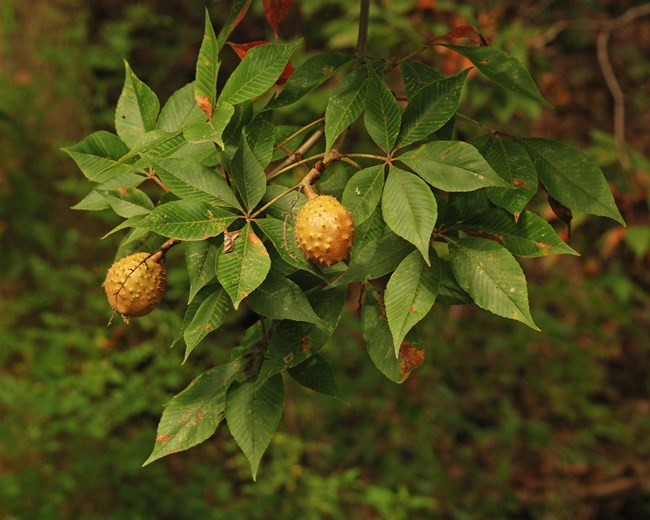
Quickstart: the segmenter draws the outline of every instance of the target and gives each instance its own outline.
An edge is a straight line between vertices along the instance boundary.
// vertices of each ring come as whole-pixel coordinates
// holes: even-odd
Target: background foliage
[[[563,19],[611,19],[633,5],[627,2],[549,3],[546,10],[504,1],[455,6],[450,2],[385,1],[372,15],[369,48],[384,56],[461,23],[474,23],[492,42],[527,63],[548,99],[558,107],[554,113],[493,89],[477,77],[465,93],[465,112],[494,126],[565,140],[588,148],[606,170],[629,226],[625,231],[601,218],[575,222],[571,245],[583,255],[525,263],[536,320],[543,334],[463,306],[433,316],[422,331],[427,353],[425,363],[403,386],[392,385],[370,364],[354,325],[354,301],[324,356],[334,364],[346,404],[288,385],[284,417],[255,484],[250,482],[247,463],[225,432],[180,457],[169,457],[143,468],[163,403],[202,370],[223,361],[250,317],[242,313],[232,318],[215,338],[181,367],[182,349],[166,349],[178,327],[188,285],[181,270],[172,270],[165,307],[127,326],[105,327],[109,313],[99,284],[114,253],[117,239],[95,240],[118,222],[108,214],[84,219],[69,209],[87,190],[73,164],[57,150],[98,129],[109,129],[123,80],[122,57],[164,98],[193,78],[204,7],[197,2],[88,2],[74,0],[6,1],[0,9],[0,422],[0,516],[52,518],[261,518],[272,509],[279,518],[640,518],[648,512],[648,347],[648,162],[637,150],[649,150],[647,92],[648,78],[642,57],[650,47],[650,27],[646,17],[614,33],[610,44],[617,75],[627,95],[631,170],[620,169],[611,133],[611,102],[595,60],[594,30],[574,28],[553,34]],[[293,8],[283,27],[286,36],[305,36],[305,50],[355,46],[357,2],[305,0]],[[260,22],[248,21],[232,36],[235,42],[271,38],[258,4],[254,8]],[[324,103],[307,99],[302,110],[287,109],[287,122],[308,122]],[[427,57],[450,73],[465,68],[451,54]],[[209,5],[215,26],[227,15],[216,5]],[[234,68],[239,60],[234,53],[225,67]]]

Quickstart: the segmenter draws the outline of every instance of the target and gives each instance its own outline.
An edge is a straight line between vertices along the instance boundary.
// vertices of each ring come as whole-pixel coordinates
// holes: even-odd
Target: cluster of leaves
[[[217,35],[207,15],[194,81],[177,91],[162,107],[155,93],[128,67],[115,118],[116,134],[99,130],[66,151],[95,187],[75,208],[86,210],[111,209],[126,219],[110,233],[128,229],[116,256],[174,239],[185,245],[190,284],[188,306],[174,343],[185,342],[185,358],[243,304],[259,317],[231,353],[231,361],[204,372],[166,405],[150,461],[191,447],[209,438],[223,419],[251,464],[253,478],[281,417],[284,403],[283,371],[308,388],[339,397],[331,366],[318,353],[332,336],[340,318],[349,283],[363,286],[360,326],[372,361],[389,379],[401,383],[424,359],[424,350],[414,328],[437,304],[470,303],[537,329],[529,308],[525,276],[515,256],[534,257],[555,254],[576,254],[541,217],[525,209],[541,183],[558,209],[582,211],[623,222],[601,170],[587,156],[563,143],[492,132],[470,143],[452,139],[456,119],[472,120],[458,112],[469,69],[448,78],[414,59],[388,60],[333,53],[316,54],[294,70],[289,61],[301,42],[238,46],[241,62],[218,91],[219,55],[235,25],[240,21],[250,2],[236,0],[226,23]],[[357,229],[350,260],[325,269],[308,261],[297,247],[292,230],[295,213],[306,200],[298,183],[288,186],[285,173],[316,161],[325,166],[321,190],[338,195],[351,212]],[[501,87],[545,104],[526,69],[517,60],[486,44],[472,28],[463,27],[422,46],[443,45],[467,57],[478,70]],[[274,110],[291,105],[336,76],[341,77],[328,101],[322,119],[300,128],[274,124]],[[344,152],[345,131],[363,116],[365,131],[377,147],[372,153]],[[162,188],[156,201],[139,185],[152,179]],[[357,170],[339,170],[328,179],[329,168],[335,163],[352,163]],[[401,73],[400,96],[388,87],[396,69]],[[469,37],[479,46],[450,45],[456,37]],[[319,152],[302,159],[316,145]]]

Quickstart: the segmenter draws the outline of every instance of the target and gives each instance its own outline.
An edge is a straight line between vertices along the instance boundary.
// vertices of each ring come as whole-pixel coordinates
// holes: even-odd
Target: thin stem
[[[457,112],[456,115],[458,118],[466,122],[467,122],[484,129],[492,133],[496,133],[497,132],[493,129],[470,117],[466,115],[459,112]]]
[[[283,197],[300,188],[302,184],[300,183],[296,185],[289,188],[269,201],[265,205],[260,208],[249,217],[250,220],[253,220],[263,212],[274,204]]]
[[[276,178],[282,174],[290,170],[295,167],[311,161],[315,159],[319,159],[324,157],[326,155],[323,153],[319,153],[307,158],[298,161],[292,162],[288,165],[280,169],[276,169],[267,176],[267,181],[270,181]]]
[[[285,145],[302,133],[315,126],[323,122],[325,117],[322,117],[306,125],[295,132],[285,139],[280,143],[275,146],[276,149],[281,147]]]
[[[360,5],[359,26],[356,50],[356,55],[362,56],[366,54],[368,35],[370,0],[360,0]]]
[[[292,154],[279,165],[275,167],[272,171],[267,174],[268,180],[272,180],[287,169],[287,167],[298,164],[302,159],[302,158],[321,138],[324,134],[323,129],[318,129],[297,148],[293,154]]]
[[[382,156],[370,154],[360,153],[349,153],[344,155],[344,157],[351,158],[353,157],[358,158],[365,158],[372,159],[384,162],[388,162],[386,156]]]

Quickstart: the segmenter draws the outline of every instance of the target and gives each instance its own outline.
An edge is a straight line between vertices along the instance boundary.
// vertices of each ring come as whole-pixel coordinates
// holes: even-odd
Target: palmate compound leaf
[[[520,266],[508,250],[494,241],[478,237],[455,238],[447,237],[451,267],[460,287],[467,292],[478,306],[500,316],[520,321],[535,330],[539,330],[530,313],[528,299],[526,279]]]
[[[230,385],[240,377],[247,363],[246,359],[240,358],[208,370],[195,379],[189,386],[170,400],[166,405],[159,424],[153,451],[143,466],[167,455],[188,449],[206,440],[213,434],[225,415],[226,393]]]
[[[537,169],[539,179],[550,195],[562,204],[573,210],[582,211],[590,214],[608,217],[624,225],[624,220],[618,209],[603,173],[597,163],[583,152],[560,142],[539,138],[518,138],[517,141],[526,149]]]
[[[125,60],[125,80],[122,92],[118,100],[115,115],[115,126],[118,136],[131,148],[142,135],[156,128],[156,122],[160,108],[160,103],[155,93],[135,75]]]
[[[498,49],[488,46],[471,47],[450,45],[443,45],[457,52],[470,60],[480,72],[499,85],[511,91],[529,98],[547,106],[551,106],[542,96],[527,70],[517,59]]]
[[[224,248],[220,249],[217,261],[217,277],[231,298],[235,309],[239,307],[240,302],[261,285],[268,275],[271,265],[271,261],[267,250],[262,242],[252,229],[251,224],[247,223],[241,230],[234,240],[234,248],[229,252],[225,252]]]
[[[182,240],[200,240],[221,234],[237,217],[229,211],[205,202],[189,200],[176,200],[159,205],[142,220],[138,222],[138,227],[144,228],[166,237]]]
[[[428,185],[417,176],[391,165],[384,189],[381,208],[385,222],[393,232],[415,245],[421,253],[426,262],[430,265],[429,254],[429,244],[437,217],[437,204],[435,198]]]
[[[233,437],[249,461],[253,480],[256,480],[257,473],[262,455],[266,450],[279,423],[284,405],[284,383],[281,375],[278,374],[260,383],[255,379],[250,379],[233,385],[228,389],[226,401],[226,418],[228,426]]]
[[[565,243],[557,234],[551,225],[542,218],[532,212],[524,211],[516,223],[510,214],[499,208],[494,208],[462,223],[462,229],[469,233],[474,232],[490,237],[503,245],[513,254],[524,257],[538,257],[556,254],[565,254],[578,255],[578,253]]]
[[[490,186],[497,186],[507,188],[512,187],[498,175],[481,155],[478,150],[468,143],[460,141],[434,141],[400,155],[397,159],[405,164],[432,186],[448,192],[460,192],[471,191]]]
[[[429,313],[435,301],[440,283],[440,268],[435,250],[431,250],[430,257],[431,265],[427,265],[419,252],[415,251],[406,257],[392,274],[385,291],[384,298],[388,325],[392,335],[395,353],[395,357],[399,357],[401,344],[408,332]]]

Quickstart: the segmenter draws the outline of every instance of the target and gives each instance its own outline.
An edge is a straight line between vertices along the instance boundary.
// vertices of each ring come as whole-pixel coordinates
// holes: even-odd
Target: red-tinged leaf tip
[[[401,362],[401,373],[406,377],[415,369],[423,364],[425,355],[424,350],[416,347],[406,340],[401,343],[399,354]]]
[[[202,111],[206,113],[209,118],[213,117],[212,116],[213,110],[212,103],[209,96],[195,96],[195,100]]]
[[[232,42],[227,42],[228,44],[241,59],[244,59],[247,53],[250,49],[261,45],[269,44],[272,42],[266,41],[255,41],[253,42],[239,44]],[[295,71],[293,66],[289,61],[275,84],[281,85],[284,84]]]
[[[278,39],[278,33],[279,27],[289,10],[294,0],[263,0],[263,5],[266,17],[275,35],[276,39]]]

